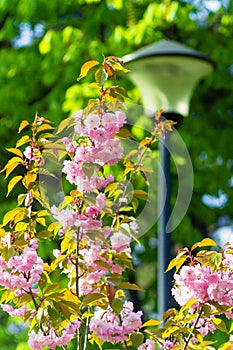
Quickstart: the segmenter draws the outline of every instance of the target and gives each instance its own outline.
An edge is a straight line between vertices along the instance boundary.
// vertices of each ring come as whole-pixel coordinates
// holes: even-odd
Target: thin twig
[[[203,306],[201,306],[199,313],[195,321],[193,326],[193,330],[195,330],[199,320],[201,316],[203,310]],[[191,332],[188,337],[182,350],[184,350],[188,349],[188,344],[193,336],[192,332]]]
[[[84,345],[84,349],[82,350],[88,350],[88,343],[89,327],[89,318],[88,316],[86,320],[85,334]]]

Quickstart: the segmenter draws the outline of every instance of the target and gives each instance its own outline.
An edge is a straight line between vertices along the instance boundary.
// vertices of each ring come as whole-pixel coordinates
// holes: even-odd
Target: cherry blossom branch
[[[195,330],[201,316],[203,310],[203,306],[201,306],[198,314],[193,326],[192,330],[189,335],[186,341],[184,338],[185,344],[182,350],[184,350],[188,349],[188,345],[190,341],[193,336],[192,331],[194,331]]]

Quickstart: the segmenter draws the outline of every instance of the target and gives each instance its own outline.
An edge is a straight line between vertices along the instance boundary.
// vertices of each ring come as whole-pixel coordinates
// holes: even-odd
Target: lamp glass
[[[132,71],[129,74],[130,78],[140,90],[143,104],[147,109],[152,111],[162,109],[166,112],[175,113],[185,116],[189,115],[189,107],[192,94],[195,87],[202,78],[212,72],[213,66],[207,61],[193,57],[183,56],[160,56],[148,57],[126,63],[126,67]]]

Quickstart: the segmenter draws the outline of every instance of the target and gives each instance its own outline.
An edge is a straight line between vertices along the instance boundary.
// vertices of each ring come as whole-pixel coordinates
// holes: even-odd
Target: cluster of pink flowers
[[[37,247],[37,243],[35,239],[33,239],[34,243],[29,246],[24,248],[21,254],[12,256],[8,262],[4,261],[0,256],[0,285],[4,286],[6,289],[16,291],[20,290],[26,292],[36,284],[39,282],[43,269],[44,264],[42,259],[38,256],[36,251]]]
[[[111,174],[104,178],[104,176],[98,174],[99,170],[99,167],[108,164],[113,164],[119,161],[123,153],[123,149],[120,145],[120,140],[114,136],[116,132],[118,132],[126,120],[126,116],[122,111],[118,111],[115,113],[105,113],[101,116],[94,114],[90,114],[84,118],[83,111],[79,111],[75,117],[76,126],[74,127],[76,138],[81,136],[82,142],[78,142],[75,140],[71,140],[67,137],[63,137],[63,142],[66,146],[66,151],[73,154],[73,160],[64,160],[64,166],[62,171],[66,174],[66,178],[71,184],[75,184],[80,192],[90,192],[96,189],[100,189],[107,186],[107,184],[114,180],[113,176]],[[88,167],[90,169],[90,173],[88,176]]]
[[[81,234],[88,232],[92,230],[100,229],[102,225],[102,221],[97,219],[99,214],[103,209],[105,205],[105,194],[99,193],[96,198],[96,202],[95,206],[93,205],[87,206],[85,209],[85,213],[81,214],[71,208],[65,208],[60,210],[55,206],[51,206],[51,212],[56,220],[57,220],[61,223],[64,230],[68,228],[75,227],[80,229]]]
[[[58,336],[53,329],[49,329],[48,332],[42,332],[42,330],[39,330],[37,334],[33,329],[29,334],[29,338],[28,343],[31,348],[35,350],[40,350],[45,349],[43,348],[47,346],[51,349],[55,349],[57,345],[58,346],[62,347],[69,343],[72,340],[80,326],[80,321],[76,320],[72,322],[59,334]]]
[[[184,306],[189,300],[193,299],[197,299],[200,303],[204,303],[213,301],[217,302],[221,305],[233,306],[233,273],[229,273],[229,271],[213,271],[210,266],[202,266],[198,264],[193,266],[183,266],[178,274],[174,274],[175,284],[172,293],[179,305]]]
[[[99,288],[101,280],[102,282],[106,281],[108,271],[114,272],[112,273],[122,274],[123,268],[118,263],[111,260],[108,256],[108,247],[113,250],[117,252],[130,252],[130,238],[124,234],[117,231],[112,235],[110,239],[116,240],[116,236],[119,235],[119,237],[116,242],[117,246],[116,245],[112,246],[108,239],[104,242],[100,239],[93,240],[89,239],[85,244],[79,251],[79,292],[80,296],[84,296],[90,293],[97,293]],[[68,286],[75,289],[75,279],[74,282],[74,286],[73,287],[71,275],[72,277],[74,272],[75,267],[73,263],[68,258],[68,265],[67,262],[67,257],[64,257],[64,261],[66,261],[66,267],[63,271],[69,275],[71,281]],[[103,229],[101,233],[105,233],[106,239],[110,234],[112,229]],[[61,256],[60,250],[56,249],[54,251],[54,255],[57,259]],[[60,263],[60,268],[62,268],[62,263]]]
[[[141,315],[142,317],[142,311],[134,312],[133,303],[125,300],[122,310],[118,316],[109,305],[106,310],[101,309],[96,311],[90,322],[90,328],[91,332],[95,333],[99,338],[105,341],[114,342],[121,342],[126,340],[127,336],[131,334],[135,331],[142,326]]]
[[[18,316],[16,317],[21,317],[25,315],[25,314],[28,310],[27,306],[25,305],[24,305],[19,308],[15,308],[11,305],[7,304],[0,304],[0,305],[4,311],[8,313],[10,316],[14,317]]]

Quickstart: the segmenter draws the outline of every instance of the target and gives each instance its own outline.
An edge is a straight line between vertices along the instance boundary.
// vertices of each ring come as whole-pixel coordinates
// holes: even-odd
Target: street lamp
[[[179,117],[188,116],[190,101],[195,87],[200,80],[213,71],[214,67],[214,62],[207,56],[195,50],[189,48],[179,43],[166,39],[156,43],[145,47],[123,57],[123,61],[130,70],[129,77],[135,84],[141,93],[143,105],[147,110],[155,112],[160,109],[164,110],[165,114],[169,119],[178,120]],[[173,306],[173,299],[170,292],[172,284],[171,274],[164,273],[172,257],[171,250],[172,243],[170,222],[171,210],[170,199],[171,195],[170,174],[170,137],[168,136],[160,144],[160,150],[161,168],[159,178],[159,200],[158,207],[160,215],[158,224],[158,313],[160,318],[167,309]]]

